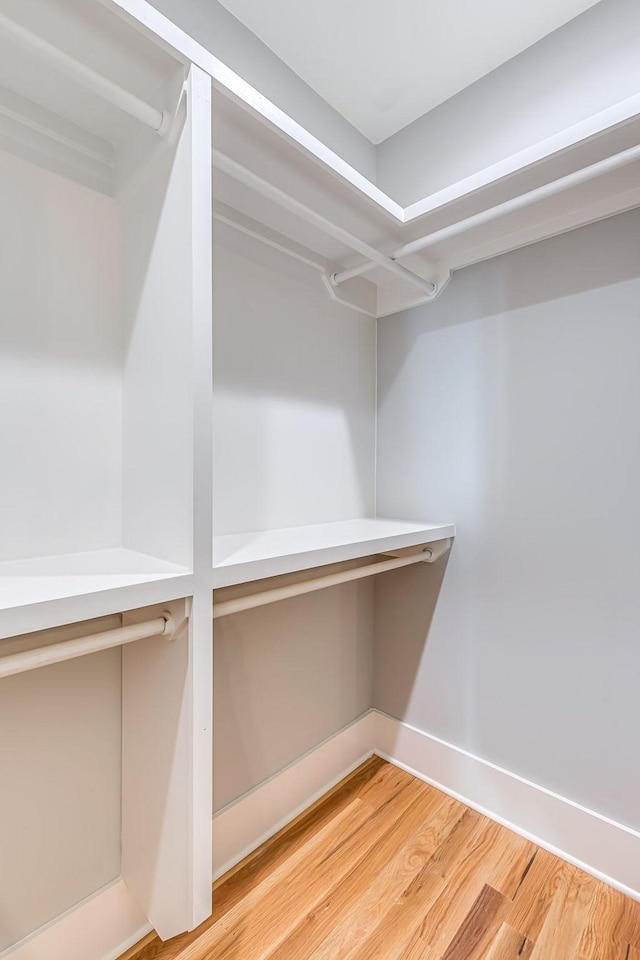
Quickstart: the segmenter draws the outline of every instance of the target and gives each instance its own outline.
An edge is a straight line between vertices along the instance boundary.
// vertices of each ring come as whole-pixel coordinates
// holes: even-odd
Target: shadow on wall
[[[374,602],[374,682],[373,705],[399,718],[406,716],[415,682],[420,673],[420,665],[424,655],[451,552],[451,550],[433,564],[420,564],[388,573],[376,579]]]

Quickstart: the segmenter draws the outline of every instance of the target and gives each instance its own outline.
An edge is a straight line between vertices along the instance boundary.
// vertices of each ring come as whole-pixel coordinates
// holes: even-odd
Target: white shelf
[[[364,557],[390,550],[427,543],[455,536],[455,526],[451,524],[431,524],[381,518],[361,519],[225,536],[214,538],[214,558],[213,587],[218,588],[312,568],[318,566]]]
[[[187,596],[192,592],[192,576],[186,568],[123,548],[103,550],[16,561],[0,562],[0,638],[26,633]]]

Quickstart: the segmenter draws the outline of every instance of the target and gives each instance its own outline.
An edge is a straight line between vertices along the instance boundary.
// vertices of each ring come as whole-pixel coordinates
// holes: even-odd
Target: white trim
[[[630,97],[614,104],[552,135],[534,143],[511,155],[432,194],[410,204],[403,209],[403,222],[408,223],[426,214],[443,208],[459,199],[470,196],[482,189],[501,182],[512,176],[525,172],[548,160],[554,159],[577,147],[583,146],[604,133],[611,133],[640,115],[640,93]]]
[[[375,753],[507,827],[636,900],[640,900],[640,833],[581,805],[410,725],[374,711]]]
[[[0,953],[0,960],[59,960],[115,960],[150,932],[152,928],[130,894],[123,880],[118,879],[22,940]]]
[[[369,711],[307,754],[217,813],[213,821],[213,849],[214,879],[218,878],[301,813],[364,761],[373,754],[374,713]]]

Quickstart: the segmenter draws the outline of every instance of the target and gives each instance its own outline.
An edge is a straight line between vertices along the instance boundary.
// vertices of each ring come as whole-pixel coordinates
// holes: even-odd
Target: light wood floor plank
[[[456,868],[438,899],[421,925],[420,936],[444,955],[466,921],[473,924],[477,921],[473,914],[475,903],[482,904],[482,894],[486,885],[502,896],[499,913],[492,922],[502,920],[506,907],[506,895],[514,894],[535,851],[533,845],[510,832],[498,824],[483,818],[484,833],[481,842],[471,847],[466,854],[460,857]],[[492,898],[492,902],[497,908],[498,898]],[[481,947],[479,943],[475,949],[481,955]]]
[[[402,954],[402,960],[441,960],[439,953],[432,947],[422,941],[414,943],[413,947],[408,947]]]
[[[626,898],[625,909],[625,937],[629,942],[632,948],[640,951],[640,902]]]
[[[561,958],[573,958],[576,954],[592,903],[596,894],[596,881],[575,868],[570,866],[563,875],[544,923],[531,955],[531,960],[555,960]]]
[[[539,848],[513,899],[513,904],[505,918],[507,923],[518,932],[533,942],[537,939],[561,880],[570,866],[545,850]]]
[[[442,956],[442,960],[467,960],[471,957],[481,957],[486,955],[502,924],[507,898],[492,887],[485,884]]]
[[[371,860],[362,861],[333,894],[280,947],[268,960],[286,960],[293,957],[307,957],[311,960],[346,960],[369,937],[394,899],[402,893],[462,816],[465,809],[462,804],[448,797],[439,797],[426,789],[420,804],[416,803],[398,823],[395,828],[373,852]]]
[[[529,954],[533,948],[533,943],[512,927],[506,923],[502,923],[497,934],[492,943],[486,955],[486,960],[521,960]]]
[[[626,960],[629,946],[626,912],[626,899],[622,894],[603,884],[599,884],[596,888],[595,895],[582,934],[578,949],[580,960]]]
[[[438,850],[402,893],[393,903],[369,939],[349,960],[394,960],[403,955],[403,950],[414,949],[414,942],[429,943],[422,935],[422,925],[430,916],[430,912],[445,888],[450,877],[460,871],[460,860],[464,863],[470,852],[482,843],[486,829],[486,819],[473,810],[467,810]]]

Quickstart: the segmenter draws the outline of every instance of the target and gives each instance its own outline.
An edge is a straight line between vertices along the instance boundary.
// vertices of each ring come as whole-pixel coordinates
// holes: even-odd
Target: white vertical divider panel
[[[165,371],[164,383],[153,382],[153,366],[129,367],[125,375],[146,377],[148,390],[164,390],[168,397],[189,393],[189,422],[166,421],[162,443],[157,444],[153,471],[180,471],[173,458],[188,458],[181,468],[188,470],[188,537],[194,573],[194,595],[182,605],[189,616],[189,624],[174,641],[133,644],[123,654],[122,872],[130,890],[163,940],[192,927],[196,927],[211,911],[212,745],[212,605],[211,590],[212,549],[211,456],[212,438],[211,257],[211,79],[199,68],[191,67],[186,83],[187,114],[177,148],[158,229],[151,248],[150,272],[154,272],[154,260],[159,257],[165,269],[164,278],[156,272],[156,281],[167,288],[165,301],[156,293],[153,301],[156,325],[147,335],[157,338],[151,350],[161,368],[166,361],[175,366],[173,377]],[[161,515],[156,529],[144,529],[139,518],[132,517],[137,536],[155,539],[155,549],[165,556]],[[165,536],[184,542],[185,533],[174,519]],[[126,623],[149,615],[149,608],[126,615]],[[188,369],[181,369],[183,345],[188,345]],[[175,352],[172,346],[177,323],[181,340]],[[135,478],[142,490],[132,501],[144,496],[144,478]],[[162,326],[169,327],[164,345]]]
[[[212,487],[213,429],[212,302],[212,181],[211,158],[212,126],[212,83],[210,75],[192,65],[190,77],[193,131],[193,200],[192,243],[194,304],[193,366],[194,414],[194,532],[195,582],[190,625],[195,637],[192,659],[192,710],[191,771],[192,775],[191,872],[192,897],[190,926],[195,927],[211,913],[213,776],[212,763],[213,681],[212,613],[213,523]]]

